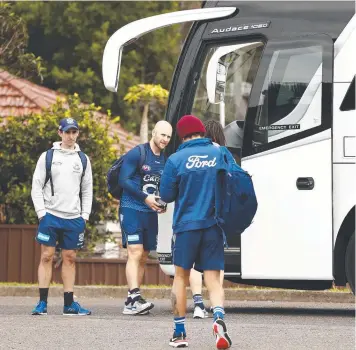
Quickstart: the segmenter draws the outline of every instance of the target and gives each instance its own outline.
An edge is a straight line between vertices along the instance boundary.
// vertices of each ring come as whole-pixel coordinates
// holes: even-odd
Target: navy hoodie
[[[186,142],[180,145],[176,153],[170,156],[167,161],[161,178],[160,193],[162,200],[168,203],[175,201],[175,205],[173,221],[173,232],[176,233],[207,228],[213,226],[217,222],[215,216],[215,189],[217,182],[216,178],[219,171],[226,170],[226,165],[219,147],[214,146],[211,140],[206,138],[198,138]]]

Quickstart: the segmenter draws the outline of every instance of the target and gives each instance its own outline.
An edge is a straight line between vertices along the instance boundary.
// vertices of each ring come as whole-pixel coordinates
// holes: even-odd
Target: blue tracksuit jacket
[[[204,229],[212,226],[217,223],[215,216],[215,189],[217,185],[217,175],[219,171],[226,170],[226,164],[223,160],[223,156],[220,148],[213,145],[211,140],[206,138],[199,138],[185,142],[178,148],[177,152],[169,157],[167,161],[161,178],[160,193],[162,200],[168,203],[175,201],[175,205],[173,221],[173,232],[176,233],[186,231]]]

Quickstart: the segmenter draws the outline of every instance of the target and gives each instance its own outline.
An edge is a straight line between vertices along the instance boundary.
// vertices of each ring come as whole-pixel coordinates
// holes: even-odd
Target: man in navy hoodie
[[[161,178],[160,195],[162,200],[169,203],[175,201],[175,205],[173,221],[173,244],[172,251],[175,268],[175,274],[172,292],[172,300],[175,326],[174,333],[169,345],[173,347],[188,347],[185,329],[186,299],[186,287],[189,282],[190,269],[194,266],[196,270],[204,272],[204,280],[209,292],[214,314],[213,332],[216,338],[216,346],[219,350],[231,347],[231,341],[228,335],[224,321],[224,291],[220,281],[220,271],[224,269],[224,233],[217,224],[215,213],[215,191],[217,184],[217,173],[227,169],[219,148],[214,146],[210,139],[204,138],[205,128],[201,120],[194,116],[188,115],[181,118],[177,124],[177,132],[182,142],[176,153],[170,156],[167,161]]]

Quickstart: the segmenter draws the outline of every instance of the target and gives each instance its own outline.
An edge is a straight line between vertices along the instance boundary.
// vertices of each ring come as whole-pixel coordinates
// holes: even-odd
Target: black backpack
[[[118,184],[119,175],[123,161],[125,155],[123,155],[113,163],[107,173],[107,185],[108,191],[111,195],[113,197],[117,199],[120,199],[123,191],[122,187]],[[140,170],[145,161],[146,155],[145,148],[143,144],[139,145],[135,147],[139,147],[140,153],[140,159],[139,168]]]
[[[51,173],[51,169],[54,151],[54,149],[49,149],[46,153],[46,158],[45,162],[46,168],[46,173],[44,188],[48,181],[50,181],[51,189],[52,196],[54,196],[54,189],[52,177]],[[84,152],[80,151],[79,150],[78,155],[80,158],[82,164],[83,170],[81,178],[80,186],[80,190],[81,188],[83,177],[84,177],[87,166],[87,158]]]

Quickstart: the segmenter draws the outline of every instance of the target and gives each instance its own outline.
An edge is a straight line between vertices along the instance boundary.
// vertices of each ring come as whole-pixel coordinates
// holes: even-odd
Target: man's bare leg
[[[224,303],[224,291],[221,282],[221,271],[210,270],[208,271],[204,271],[204,280],[208,290],[211,303],[212,307],[215,308],[216,306],[223,307]]]
[[[214,334],[216,338],[216,347],[219,349],[228,349],[231,345],[231,340],[227,332],[227,329],[224,320],[225,313],[224,310],[224,291],[223,287],[221,283],[221,271],[216,271],[211,270],[207,271],[204,271],[204,277],[205,283],[209,292],[210,300],[213,307],[214,320],[213,327]]]
[[[150,251],[143,251],[142,258],[141,256],[139,267],[139,277],[138,279],[139,283],[139,287],[143,284],[143,280],[145,271],[145,266],[148,258],[149,252]]]
[[[62,277],[64,293],[64,306],[63,315],[80,315],[82,316],[87,315],[91,315],[91,311],[82,307],[78,302],[74,302],[74,288],[76,273],[76,250],[72,250],[62,249]]]
[[[126,300],[125,305],[124,314],[138,314],[145,313],[149,310],[154,306],[152,303],[147,302],[141,297],[140,290],[140,286],[142,282],[144,273],[144,267],[147,259],[148,253],[145,252],[142,244],[127,245],[128,257],[126,268],[126,274],[129,290],[127,301]]]
[[[224,280],[224,270],[221,270],[220,273],[220,282],[221,286],[223,286]]]
[[[38,281],[39,289],[40,301],[37,305],[32,311],[32,315],[47,315],[47,306],[48,293],[51,280],[52,276],[52,264],[55,251],[55,247],[51,247],[43,245],[41,245],[41,253],[40,262],[38,268]]]
[[[171,296],[172,306],[174,317],[174,335],[170,342],[170,345],[174,346],[177,339],[176,337],[180,337],[180,345],[183,345],[183,341],[187,345],[185,338],[185,325],[186,303],[186,286],[188,285],[190,273],[190,270],[186,270],[181,267],[175,266],[175,275],[172,288]]]
[[[62,272],[61,274],[62,276],[64,292],[73,292],[74,290],[75,279],[76,273],[75,260],[76,262],[76,251],[74,250],[68,250],[62,249]]]
[[[55,251],[55,247],[51,247],[43,245],[41,245],[41,254],[40,261],[38,269],[38,276],[39,288],[49,288],[52,276],[52,264]]]
[[[208,314],[206,310],[205,311],[205,306],[203,301],[202,290],[202,273],[198,271],[193,268],[190,273],[190,279],[189,277],[190,286],[192,293],[194,304],[194,311],[193,315],[194,319],[202,319],[208,317]]]
[[[144,252],[143,245],[141,244],[136,244],[132,245],[128,245],[127,248],[128,257],[126,265],[126,276],[129,289],[130,290],[134,289],[139,288],[140,265],[140,262],[143,256]]]
[[[190,286],[193,296],[196,294],[202,295],[202,273],[192,268],[190,272],[189,283],[190,281]]]
[[[64,294],[64,307],[70,307],[74,301],[74,288],[76,272],[76,268],[75,264],[76,258],[76,250],[70,250],[62,249],[61,256],[62,254],[62,268],[61,272],[63,284]]]

